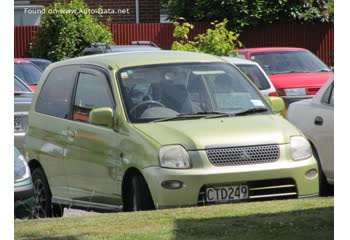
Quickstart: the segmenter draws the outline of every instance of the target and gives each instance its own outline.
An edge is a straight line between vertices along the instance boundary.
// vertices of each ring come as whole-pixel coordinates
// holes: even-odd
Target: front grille
[[[238,183],[230,184],[231,185],[238,185],[243,184],[248,186],[249,190],[249,199],[244,201],[258,201],[275,200],[290,199],[298,197],[297,188],[295,183],[293,179],[275,179],[271,180],[252,181],[243,183],[236,184]],[[206,200],[205,190],[207,186],[202,186],[199,194],[198,201],[198,205],[200,206],[212,204],[213,203],[207,203]],[[221,186],[226,186],[224,185],[218,185]],[[210,185],[211,187],[214,185]]]
[[[273,162],[278,160],[280,156],[280,150],[278,145],[262,145],[260,146],[238,147],[210,149],[206,150],[209,161],[215,166],[225,166],[240,165],[251,164],[268,163]]]

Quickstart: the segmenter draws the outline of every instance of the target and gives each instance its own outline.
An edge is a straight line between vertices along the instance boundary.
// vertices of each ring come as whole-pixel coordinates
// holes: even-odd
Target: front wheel
[[[153,202],[152,198],[147,185],[144,179],[141,175],[136,175],[131,178],[130,185],[126,200],[125,207],[125,211],[135,211],[152,210],[155,208]]]

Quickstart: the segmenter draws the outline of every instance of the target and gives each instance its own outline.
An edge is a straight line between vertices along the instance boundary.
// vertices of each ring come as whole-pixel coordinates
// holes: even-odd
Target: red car
[[[14,74],[22,80],[34,91],[36,90],[36,87],[39,81],[42,74],[42,71],[36,66],[29,61],[25,59],[19,58],[15,58],[14,61]]]
[[[276,89],[279,96],[281,96],[285,101],[287,107],[290,103],[304,99],[310,98],[317,93],[322,86],[330,77],[333,73],[323,62],[308,50],[301,48],[251,48],[239,50],[239,57],[249,59],[257,62],[265,70]]]

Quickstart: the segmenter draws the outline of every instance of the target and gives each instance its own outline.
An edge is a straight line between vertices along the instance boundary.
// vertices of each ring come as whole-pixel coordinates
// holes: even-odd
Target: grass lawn
[[[218,205],[205,207],[201,207],[127,213],[112,213],[89,216],[52,219],[43,219],[15,222],[15,239],[37,239],[60,240],[66,239],[70,240],[91,239],[153,239],[191,240],[222,239],[255,240],[266,239],[270,240],[277,239],[295,240],[299,239],[316,240],[333,239],[334,213],[334,200],[331,196],[327,198],[318,198],[263,202]]]

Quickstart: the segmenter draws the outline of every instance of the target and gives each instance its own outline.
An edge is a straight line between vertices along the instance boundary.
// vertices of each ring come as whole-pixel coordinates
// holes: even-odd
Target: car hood
[[[300,135],[300,132],[291,124],[279,115],[251,115],[249,116],[242,116],[221,118],[209,119],[203,119],[176,121],[158,122],[154,122],[138,124],[134,124],[134,127],[156,141],[161,145],[179,144],[188,150],[201,150],[211,148],[227,146],[244,146],[253,145],[276,144],[285,144],[290,142],[290,136],[295,135]]]
[[[319,72],[315,73],[299,73],[277,74],[272,74],[268,75],[269,77],[276,89],[295,88],[300,87],[315,88],[319,88],[330,78],[333,73],[334,72]]]

